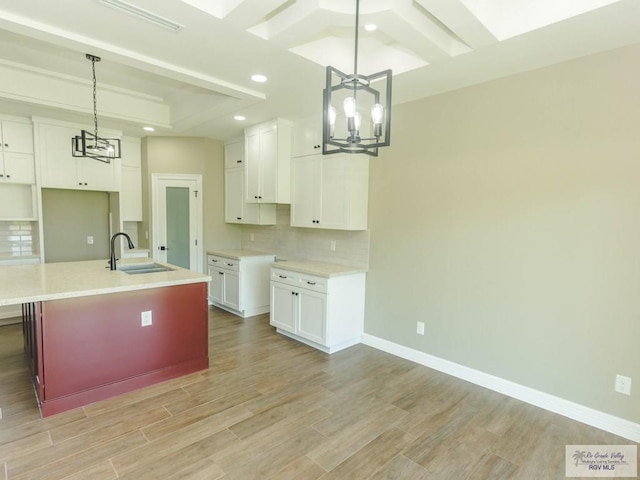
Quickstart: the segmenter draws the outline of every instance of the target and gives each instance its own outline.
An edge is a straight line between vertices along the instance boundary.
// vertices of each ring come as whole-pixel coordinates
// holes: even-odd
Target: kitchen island
[[[0,306],[22,304],[24,341],[38,402],[44,417],[172,378],[208,368],[208,322],[207,289],[209,276],[172,266],[166,271],[133,274],[120,270],[110,271],[106,261],[89,261],[0,267]],[[143,263],[140,258],[118,262],[119,268]]]

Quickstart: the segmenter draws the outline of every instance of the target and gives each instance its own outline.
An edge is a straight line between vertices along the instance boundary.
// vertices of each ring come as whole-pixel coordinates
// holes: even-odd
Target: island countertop
[[[210,276],[170,265],[171,271],[132,275],[119,270],[113,271],[109,269],[107,260],[95,260],[44,264],[0,266],[0,306],[113,293],[211,281]],[[118,265],[153,263],[153,259],[133,258],[118,261]]]

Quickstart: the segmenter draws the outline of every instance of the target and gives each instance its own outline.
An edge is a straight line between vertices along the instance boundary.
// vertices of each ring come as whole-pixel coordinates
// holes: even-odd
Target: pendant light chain
[[[92,134],[89,129],[82,129],[80,135],[72,137],[72,156],[77,157],[85,157],[94,159],[106,163],[111,163],[112,159],[121,158],[120,145],[120,138],[100,138],[98,130],[97,101],[97,93],[96,62],[101,62],[101,57],[87,53],[85,57],[92,62],[92,90],[94,129]]]
[[[358,71],[357,69],[358,59],[358,41],[359,37],[358,33],[359,27],[359,0],[356,0],[356,7],[355,30],[355,43],[354,66],[354,75],[357,75]]]
[[[97,85],[95,68],[95,64],[96,60],[99,61],[99,57],[91,56],[92,65],[93,85],[93,95],[94,117],[94,125],[95,143],[97,147],[98,131],[97,108]]]

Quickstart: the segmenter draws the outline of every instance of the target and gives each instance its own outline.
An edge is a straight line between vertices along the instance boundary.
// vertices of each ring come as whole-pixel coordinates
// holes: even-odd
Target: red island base
[[[23,333],[36,393],[43,417],[48,416],[174,378],[208,368],[208,312],[206,283],[190,284],[39,302],[23,305]]]

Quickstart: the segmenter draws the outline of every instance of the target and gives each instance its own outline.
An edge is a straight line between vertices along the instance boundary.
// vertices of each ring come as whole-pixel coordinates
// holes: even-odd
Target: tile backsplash
[[[7,259],[15,259],[23,257],[32,257],[38,255],[37,242],[37,228],[35,222],[23,221],[0,221],[0,258]]]
[[[276,254],[277,258],[288,260],[303,260],[332,263],[353,266],[368,269],[369,259],[369,231],[354,231],[332,230],[290,227],[290,205],[277,205],[276,226],[242,225],[241,245],[243,249],[248,250]],[[335,241],[335,250],[330,249]]]

